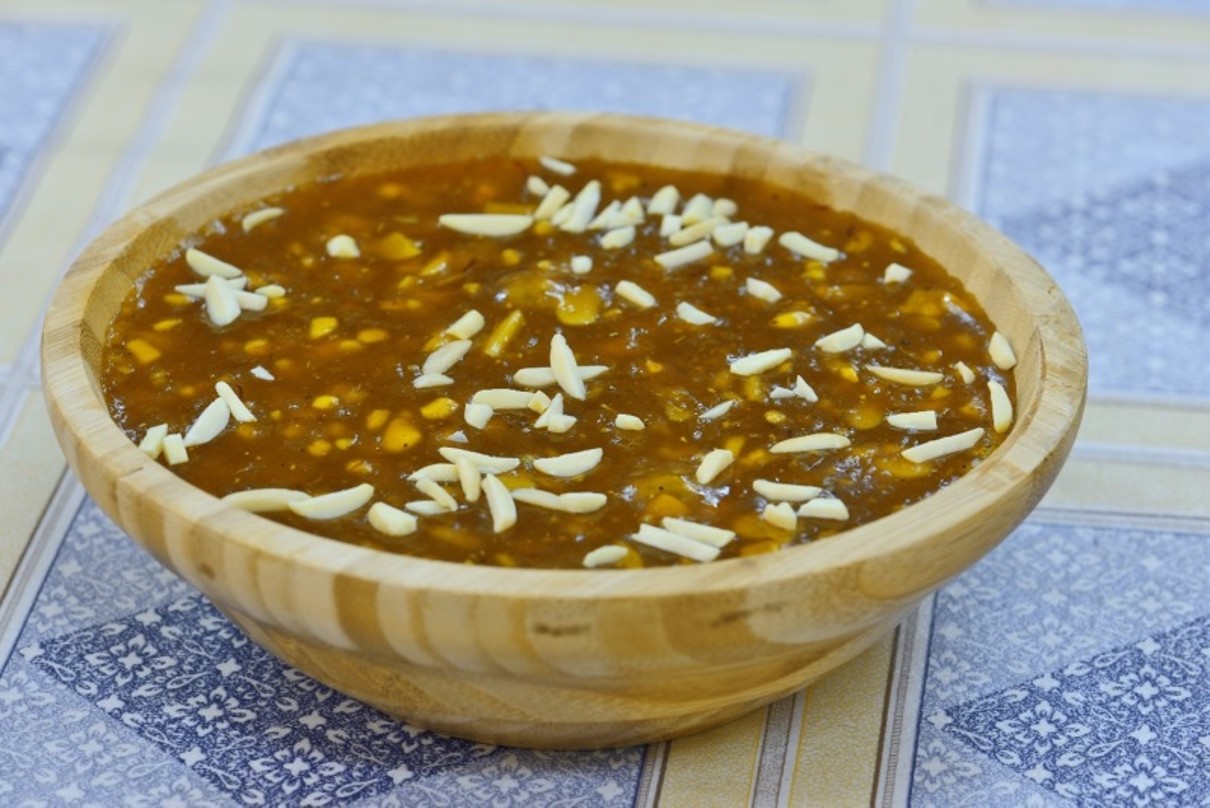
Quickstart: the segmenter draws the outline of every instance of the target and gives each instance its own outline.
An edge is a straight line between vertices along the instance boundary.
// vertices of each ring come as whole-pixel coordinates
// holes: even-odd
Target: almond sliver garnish
[[[599,181],[591,179],[576,196],[572,203],[571,213],[559,227],[565,232],[578,233],[584,232],[594,217],[601,198],[601,186]]]
[[[176,433],[171,433],[164,437],[162,443],[162,450],[164,458],[169,465],[177,465],[188,461],[188,453],[181,435]]]
[[[520,488],[512,491],[511,495],[515,501],[540,507],[550,510],[563,511],[559,495],[553,492],[535,488]]]
[[[803,502],[813,499],[822,493],[822,489],[816,486],[784,483],[763,479],[758,479],[753,482],[753,490],[762,497],[775,502]]]
[[[976,378],[974,371],[965,363],[961,361],[954,363],[954,367],[959,376],[964,383],[969,384],[973,382]]]
[[[616,564],[627,556],[629,551],[624,547],[617,545],[605,545],[588,552],[584,557],[582,563],[585,568],[594,568]]]
[[[579,514],[591,513],[602,508],[608,502],[607,494],[595,492],[567,492],[559,495],[560,508],[568,513]]]
[[[602,248],[609,249],[619,249],[632,243],[636,235],[636,231],[634,225],[624,225],[610,230],[601,236],[600,241]]]
[[[484,476],[481,484],[492,519],[494,533],[500,533],[510,528],[516,524],[517,515],[515,503],[507,487],[495,476],[490,473]]]
[[[426,359],[421,368],[421,375],[443,374],[464,358],[472,346],[472,341],[465,339],[450,342],[433,351]]]
[[[513,382],[524,387],[540,388],[555,385],[557,382],[552,369],[548,367],[531,367],[520,369],[513,374]],[[577,372],[582,380],[587,381],[597,377],[609,370],[608,366],[598,365],[577,365]]]
[[[975,446],[984,434],[984,430],[981,426],[970,430],[931,441],[904,450],[900,453],[904,458],[914,463],[924,463],[954,453],[967,450]]]
[[[633,541],[700,562],[712,561],[719,555],[720,549],[677,533],[648,524],[642,524],[637,532],[629,536]]]
[[[638,417],[630,414],[620,413],[615,416],[615,426],[619,429],[631,431],[641,431],[645,429],[645,423]]]
[[[489,406],[485,404],[471,402],[466,404],[464,411],[464,419],[466,423],[477,429],[484,429],[494,414],[494,410]]]
[[[713,421],[727,414],[735,404],[735,400],[727,400],[707,410],[699,415],[699,420],[706,421]]]
[[[748,277],[745,282],[745,288],[748,294],[753,297],[770,303],[774,303],[781,299],[782,294],[778,289],[768,282],[755,278]]]
[[[241,423],[256,422],[257,418],[248,408],[226,381],[218,381],[215,386],[216,393],[227,405],[233,418]]]
[[[374,529],[388,536],[401,536],[414,533],[418,525],[416,518],[411,514],[382,502],[375,502],[370,508],[367,514],[367,520]]]
[[[840,251],[834,248],[826,246],[812,240],[800,233],[793,231],[782,233],[778,240],[781,245],[793,253],[803,258],[815,260],[825,263],[830,263],[840,257]]]
[[[672,269],[704,259],[713,254],[714,250],[709,241],[699,241],[689,245],[657,254],[654,259],[663,269]]]
[[[603,457],[603,449],[599,447],[560,455],[553,457],[535,459],[532,464],[535,469],[545,474],[560,477],[574,477],[587,473],[596,467]]]
[[[447,510],[452,511],[457,509],[458,505],[457,500],[451,495],[438,483],[431,479],[421,477],[412,482],[416,488],[424,494]],[[460,461],[474,464],[470,460],[463,456],[454,460],[456,470]]]
[[[849,518],[848,508],[840,499],[820,497],[809,501],[799,507],[797,513],[801,517],[843,521]]]
[[[736,535],[734,531],[675,517],[664,517],[661,521],[662,527],[667,530],[710,545],[721,548],[734,539]]]
[[[1000,370],[1008,370],[1014,367],[1017,362],[1015,354],[1009,342],[1000,332],[996,330],[989,341],[988,352],[993,362]]]
[[[772,446],[769,451],[776,453],[795,453],[811,451],[823,451],[848,447],[852,443],[846,436],[833,433],[814,433],[780,441]]]
[[[365,505],[373,496],[374,486],[368,483],[363,483],[350,488],[287,503],[290,510],[297,514],[306,518],[320,520],[331,519],[346,515]]]
[[[897,263],[892,263],[885,268],[883,280],[885,284],[905,283],[913,274],[911,270]]]
[[[529,175],[526,181],[526,188],[529,193],[539,197],[543,196],[550,191],[550,185],[542,177],[535,175]]]
[[[935,410],[923,410],[914,412],[890,414],[886,418],[886,422],[890,425],[899,429],[919,431],[931,431],[937,429],[937,415]]]
[[[455,464],[451,463],[436,463],[425,466],[411,473],[407,478],[411,482],[422,478],[426,478],[438,482],[456,482],[459,478]]]
[[[943,373],[891,367],[870,365],[866,365],[866,369],[883,379],[900,384],[912,386],[925,386],[939,383],[944,379]]]
[[[748,222],[729,222],[717,225],[711,233],[712,240],[720,247],[730,247],[741,243],[749,230]]]
[[[212,440],[224,430],[229,422],[231,412],[226,402],[221,398],[216,398],[202,411],[186,432],[183,438],[183,443],[187,447],[203,444]]]
[[[229,279],[236,278],[243,274],[239,268],[197,249],[191,248],[185,252],[186,262],[193,271],[200,275],[208,277],[213,276]]]
[[[674,186],[666,184],[653,194],[647,208],[648,215],[664,215],[674,213],[680,198],[679,190]]]
[[[426,389],[434,387],[449,385],[453,383],[453,379],[441,373],[426,373],[417,377],[413,382],[414,389]]]
[[[993,426],[995,432],[1002,433],[1009,429],[1013,421],[1013,405],[1005,389],[1001,383],[993,379],[988,381],[988,385],[990,398]]]
[[[204,291],[205,309],[208,317],[216,326],[225,326],[234,321],[240,314],[242,310],[236,297],[236,291],[218,275],[211,275],[206,282]]]
[[[551,338],[550,351],[550,366],[557,382],[564,392],[573,399],[584,400],[587,394],[585,382],[579,375],[575,357],[563,334],[557,333]]]
[[[451,447],[441,447],[437,450],[444,458],[452,463],[457,457],[462,456],[469,458],[480,473],[500,474],[512,471],[520,465],[520,458],[493,456],[479,453],[470,450]]]
[[[631,303],[642,308],[650,308],[656,304],[656,299],[648,292],[633,282],[628,280],[621,280],[615,286],[615,293]]]
[[[460,214],[443,214],[437,219],[440,225],[464,234],[491,237],[501,237],[515,235],[524,231],[532,226],[535,217],[525,214],[458,213]]]
[[[267,207],[249,213],[244,216],[241,221],[241,225],[243,232],[248,233],[259,225],[277,218],[284,214],[284,210],[279,207]]]
[[[430,499],[425,500],[416,500],[405,503],[404,507],[409,511],[424,516],[441,516],[452,512],[439,503]]]
[[[756,375],[776,367],[791,358],[792,352],[790,348],[778,348],[747,355],[730,363],[730,371],[735,374],[743,376]]]
[[[744,249],[745,253],[752,255],[760,254],[765,248],[774,235],[772,228],[765,226],[755,226],[748,229],[743,240]]]
[[[485,405],[495,410],[528,409],[534,395],[532,391],[507,388],[492,388],[478,391],[472,396],[471,403]]]
[[[472,309],[463,315],[446,329],[444,333],[454,337],[459,340],[468,340],[480,331],[485,325],[485,319],[479,311]]]
[[[798,517],[793,507],[788,503],[782,502],[780,503],[770,503],[766,504],[760,515],[761,519],[780,529],[791,531],[796,530]]]
[[[154,460],[160,456],[163,446],[163,441],[168,433],[168,428],[167,424],[159,424],[149,428],[144,434],[144,436],[138,445],[138,448]]]
[[[179,284],[174,286],[174,291],[195,298],[204,298],[207,284],[205,281],[187,284]],[[246,288],[249,279],[245,276],[238,276],[240,277],[229,279],[223,278],[222,280],[234,290],[242,290]]]
[[[733,453],[726,449],[714,449],[707,453],[700,462],[695,474],[696,481],[702,485],[708,485],[723,471],[732,464],[734,457]]]
[[[553,173],[565,176],[570,176],[576,173],[576,167],[572,164],[552,156],[543,155],[538,158],[540,165]]]
[[[550,187],[532,215],[535,220],[549,220],[571,199],[571,193],[561,185],[555,185]]]
[[[863,327],[859,324],[854,324],[848,327],[821,337],[813,345],[826,353],[839,353],[848,351],[861,345],[865,333]]]
[[[222,497],[222,501],[234,506],[253,513],[288,511],[290,502],[297,502],[311,498],[305,492],[292,489],[278,488],[257,488],[230,493]]]
[[[686,226],[696,223],[711,217],[713,213],[714,203],[710,197],[701,193],[696,193],[686,203],[682,211],[682,219]]]
[[[679,319],[690,324],[699,326],[706,325],[710,325],[718,323],[718,318],[698,308],[687,302],[679,302],[676,308],[676,313]]]

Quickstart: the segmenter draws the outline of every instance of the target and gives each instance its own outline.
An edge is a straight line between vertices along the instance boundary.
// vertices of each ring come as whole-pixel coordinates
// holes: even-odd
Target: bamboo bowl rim
[[[441,116],[380,123],[307,138],[229,162],[190,178],[141,205],[107,228],[75,261],[58,288],[44,321],[42,374],[45,398],[79,442],[79,450],[109,468],[115,481],[131,484],[175,519],[204,526],[211,536],[299,566],[388,587],[509,599],[579,602],[603,599],[643,599],[746,590],[757,585],[803,579],[914,550],[926,553],[930,539],[956,528],[976,511],[994,509],[1065,455],[1083,410],[1088,362],[1081,332],[1071,307],[1047,272],[1005,237],[970,213],[897,179],[786,142],[693,123],[599,113],[524,112]],[[1018,401],[1013,430],[991,456],[943,490],[899,511],[831,538],[760,555],[693,565],[632,570],[503,568],[430,560],[357,546],[291,528],[226,504],[188,483],[138,449],[110,418],[82,348],[86,312],[100,280],[142,231],[201,199],[221,197],[252,174],[284,170],[320,153],[398,138],[429,137],[456,131],[467,137],[482,133],[499,141],[502,132],[566,131],[570,143],[581,126],[633,136],[656,131],[662,137],[739,143],[790,163],[843,174],[863,184],[888,190],[965,233],[980,252],[993,252],[1009,293],[1018,295],[1032,316],[1030,342],[1037,345],[1039,388],[1029,401]]]

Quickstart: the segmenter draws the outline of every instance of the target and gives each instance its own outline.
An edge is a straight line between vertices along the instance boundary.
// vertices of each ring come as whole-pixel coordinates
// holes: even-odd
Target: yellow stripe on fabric
[[[723,726],[673,741],[669,746],[663,782],[660,789],[659,808],[731,808],[748,805],[763,733],[766,709],[762,708]]]

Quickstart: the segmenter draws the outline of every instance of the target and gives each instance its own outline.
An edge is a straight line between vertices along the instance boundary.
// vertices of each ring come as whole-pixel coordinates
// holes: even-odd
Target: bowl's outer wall
[[[310,674],[392,712],[466,737],[534,746],[590,746],[651,740],[706,726],[792,691],[863,649],[918,599],[981,557],[1023,519],[1046,491],[1068,453],[1083,409],[1087,369],[1082,336],[1070,306],[1046,273],[1004,237],[958,208],[898,181],[776,141],[695,125],[612,116],[542,113],[461,116],[385,124],[300,141],[226,165],[164,193],[112,226],[87,249],[64,279],[47,316],[43,349],[44,388],[54,428],[70,463],[95,501],[158,559],[201,589],[257,639]],[[214,219],[280,190],[316,178],[373,173],[403,165],[462,160],[496,154],[532,159],[544,153],[729,173],[779,184],[908,236],[964,283],[1017,350],[1017,423],[1002,447],[971,473],[920,504],[834,539],[780,553],[698,566],[636,571],[544,571],[471,567],[394,556],[318,538],[229,507],[187,484],[139,451],[108,417],[96,380],[104,335],[134,277]]]

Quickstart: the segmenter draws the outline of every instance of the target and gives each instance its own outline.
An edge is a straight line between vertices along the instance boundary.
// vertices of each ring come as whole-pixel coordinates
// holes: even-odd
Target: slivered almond
[[[484,477],[481,484],[493,522],[493,532],[501,533],[515,525],[517,516],[515,503],[507,487],[493,474],[488,473]]]
[[[422,516],[437,516],[450,513],[451,511],[440,504],[430,499],[424,500],[416,500],[407,502],[404,507],[409,511]]]
[[[587,225],[589,230],[611,229],[626,223],[621,220],[621,202],[617,200],[613,200],[605,208],[600,211],[592,221]]]
[[[796,530],[798,517],[793,507],[788,503],[783,502],[779,503],[767,503],[761,513],[761,519],[780,529],[790,531]]]
[[[426,358],[421,368],[422,375],[437,374],[443,374],[464,358],[474,343],[467,339],[462,339],[447,343],[434,351]]]
[[[890,425],[900,429],[916,431],[929,431],[937,429],[937,418],[935,410],[923,410],[912,412],[891,414],[886,417],[886,422]]]
[[[782,294],[778,289],[768,282],[754,278],[746,278],[745,287],[748,295],[766,302],[773,303],[781,299]]]
[[[526,181],[526,190],[534,196],[541,197],[548,193],[551,187],[542,177],[535,175],[529,175]]]
[[[682,225],[682,221],[680,215],[669,213],[662,216],[659,232],[660,238],[667,238],[680,231]]]
[[[743,240],[745,253],[753,255],[762,253],[773,236],[774,232],[772,228],[760,225],[749,228],[746,233]]]
[[[519,466],[521,461],[517,458],[494,456],[483,454],[469,450],[452,447],[441,447],[437,450],[445,459],[453,463],[457,457],[463,456],[471,460],[479,472],[485,474],[502,474],[513,470]]]
[[[531,228],[535,217],[524,214],[459,213],[461,214],[443,214],[437,219],[440,225],[464,234],[491,237],[503,237],[517,234]]]
[[[529,410],[536,413],[543,413],[549,406],[551,402],[551,398],[541,391],[536,391],[532,393],[528,407]]]
[[[568,492],[559,495],[561,509],[569,513],[578,514],[592,513],[603,507],[608,502],[607,494],[595,492]]]
[[[575,174],[577,169],[573,164],[551,156],[544,155],[537,158],[541,166],[554,173],[565,176],[570,176]]]
[[[195,298],[204,298],[207,284],[205,281],[187,284],[181,284],[174,286],[174,291]],[[223,281],[234,290],[242,290],[246,288],[248,281],[247,276],[240,276],[235,278],[229,279],[224,278]]]
[[[821,337],[813,345],[826,353],[839,353],[851,350],[861,344],[864,334],[864,328],[859,324],[854,324],[848,327]]]
[[[628,552],[627,548],[617,545],[606,545],[594,549],[586,554],[581,562],[585,568],[594,568],[616,564],[627,556]]]
[[[839,434],[822,432],[810,434],[787,439],[774,444],[769,450],[774,453],[796,453],[812,451],[823,451],[848,447],[851,443],[847,437]]]
[[[709,239],[714,229],[720,225],[723,221],[713,218],[708,219],[688,225],[667,237],[669,244],[674,247],[681,247]]]
[[[736,534],[734,531],[675,517],[664,517],[661,521],[662,527],[667,530],[710,545],[719,548],[723,547],[735,538]]]
[[[226,381],[218,381],[215,386],[216,392],[229,408],[231,416],[241,423],[253,422],[257,420],[256,416],[252,413]]]
[[[242,312],[234,290],[217,275],[211,275],[206,282],[204,291],[205,309],[210,320],[217,326],[226,326],[235,320]]]
[[[418,524],[416,518],[411,514],[382,502],[375,502],[370,508],[367,514],[367,520],[374,529],[386,535],[396,537],[411,534],[417,529]]]
[[[719,555],[720,549],[677,533],[648,524],[642,524],[637,532],[629,536],[633,541],[700,562],[712,561]]]
[[[800,376],[797,376],[795,385],[793,389],[795,394],[799,397],[811,403],[818,402],[818,396],[811,386]]]
[[[493,408],[485,404],[472,402],[465,405],[464,412],[464,419],[466,423],[477,429],[483,429],[490,420],[494,413]]]
[[[570,267],[574,274],[585,274],[591,271],[594,262],[590,256],[582,255],[576,255],[571,258]]]
[[[168,433],[168,425],[163,423],[148,428],[138,446],[139,449],[149,456],[153,460],[159,457],[163,448],[163,442]]]
[[[165,436],[162,441],[162,449],[165,460],[170,465],[177,465],[188,461],[188,454],[181,435],[176,433],[172,433]]]
[[[791,358],[792,352],[790,348],[778,348],[747,355],[730,363],[730,371],[736,375],[747,376],[756,375],[774,368]]]
[[[533,468],[545,474],[560,477],[574,477],[587,473],[596,467],[603,457],[603,451],[600,447],[546,458],[538,458],[533,461]]]
[[[485,319],[479,311],[472,309],[464,314],[453,323],[445,329],[444,333],[454,337],[458,340],[468,340],[485,327]]]
[[[636,231],[634,225],[627,225],[607,231],[600,238],[600,243],[603,248],[608,249],[620,249],[632,243],[635,237]]]
[[[546,428],[553,434],[562,434],[568,432],[573,427],[577,420],[574,416],[563,414],[552,417]]]
[[[481,490],[481,477],[473,461],[464,455],[455,458],[454,465],[457,472],[460,485],[467,502],[476,502],[479,498]]]
[[[363,483],[353,487],[287,503],[288,508],[299,516],[316,520],[327,520],[346,515],[364,506],[374,495],[374,486],[368,483]]]
[[[707,485],[732,464],[735,455],[728,449],[714,449],[707,453],[702,459],[695,473],[695,478],[700,485]]]
[[[654,259],[663,269],[674,269],[706,258],[713,254],[714,250],[709,241],[700,241],[689,245],[657,254]]]
[[[226,427],[229,422],[231,412],[226,402],[221,398],[216,398],[202,411],[186,432],[183,438],[184,446],[189,447],[206,443],[218,436]]]
[[[360,257],[360,250],[355,239],[346,234],[340,234],[330,238],[326,243],[325,247],[328,255],[335,258],[348,259],[356,258]]]
[[[1015,354],[1009,342],[1000,332],[996,330],[989,341],[988,352],[993,362],[1000,370],[1008,370],[1014,367],[1017,362]]]
[[[560,227],[571,217],[574,207],[573,203],[569,201],[563,205],[550,216],[550,221],[553,226]]]
[[[670,214],[675,210],[680,198],[679,190],[673,185],[665,185],[656,191],[652,196],[647,207],[647,215],[662,215]]]
[[[892,263],[885,268],[883,280],[885,284],[905,283],[913,274],[911,270],[897,263]]]
[[[249,213],[244,216],[241,221],[241,225],[243,232],[248,233],[256,227],[264,223],[280,217],[284,214],[284,210],[279,207],[267,207]]]
[[[511,495],[515,501],[557,511],[563,510],[559,495],[553,492],[535,488],[520,488],[512,491]]]
[[[561,185],[554,185],[549,188],[533,214],[534,220],[552,220],[556,213],[562,209],[571,198],[571,193]]]
[[[699,420],[706,421],[713,421],[727,414],[735,404],[735,400],[727,400],[707,410],[699,415]]]
[[[834,248],[826,246],[814,241],[802,234],[794,231],[784,232],[777,241],[789,251],[803,258],[815,260],[825,263],[830,263],[840,257],[840,251]]]
[[[686,203],[682,211],[682,222],[687,226],[712,217],[714,204],[712,199],[704,194],[698,193],[691,197]]]
[[[721,247],[731,247],[743,242],[749,230],[748,222],[729,222],[717,225],[711,233],[711,237],[716,244]]]
[[[600,200],[601,192],[600,182],[596,180],[590,180],[573,199],[571,213],[559,227],[566,232],[577,233],[584,232],[593,218]]]
[[[738,211],[738,205],[734,200],[727,198],[718,198],[713,201],[711,210],[712,216],[728,218],[734,216]]]
[[[534,426],[539,429],[544,429],[548,428],[552,420],[563,416],[563,393],[557,393],[535,421]]]
[[[254,290],[256,294],[269,299],[285,297],[286,289],[279,284],[268,284],[259,287]]]
[[[459,479],[455,464],[452,462],[448,463],[436,463],[425,466],[411,473],[406,479],[413,481],[420,479],[430,479],[436,482],[454,482]]]
[[[276,377],[270,372],[262,366],[259,365],[254,367],[250,371],[251,375],[263,381],[275,381]]]
[[[679,302],[676,308],[676,313],[678,318],[693,325],[712,325],[718,323],[718,318],[701,310],[687,302]]]
[[[645,429],[645,424],[639,417],[629,414],[619,413],[615,418],[615,426],[619,429],[633,431],[641,431]]]
[[[472,397],[471,403],[486,405],[494,410],[521,409],[528,409],[533,395],[532,391],[507,388],[491,388],[476,392]]]
[[[531,367],[520,369],[513,374],[513,382],[524,387],[540,388],[550,386],[557,383],[552,369],[548,367]],[[608,366],[598,365],[577,365],[577,372],[582,380],[587,381],[597,377],[609,370]]]
[[[904,458],[914,463],[924,463],[950,454],[971,449],[982,437],[985,430],[981,427],[977,427],[970,430],[931,441],[904,450],[900,453]]]
[[[988,381],[993,427],[995,432],[1002,433],[1009,429],[1013,421],[1013,406],[1003,385],[995,379]]]
[[[971,383],[976,379],[976,375],[966,363],[959,361],[953,365],[956,371],[963,382],[967,384]]]
[[[233,294],[237,303],[242,310],[257,311],[262,311],[267,307],[268,301],[268,297],[258,293],[250,292],[239,290],[233,290]]]
[[[551,369],[560,388],[569,396],[578,400],[585,400],[587,393],[585,383],[578,373],[578,367],[574,353],[561,333],[556,333],[551,339],[549,355]]]
[[[820,497],[806,502],[798,508],[797,513],[799,517],[843,521],[850,519],[847,507],[841,500],[828,497]]]
[[[865,365],[866,369],[883,379],[896,383],[911,386],[925,386],[940,383],[943,379],[943,373],[883,366]]]
[[[413,382],[414,389],[426,389],[434,387],[449,385],[453,383],[453,379],[441,373],[429,373],[418,376]]]
[[[222,500],[231,505],[253,513],[289,511],[289,503],[301,501],[311,497],[303,491],[281,488],[256,488],[231,493],[224,496]]]
[[[862,338],[860,344],[863,349],[870,350],[874,350],[881,349],[886,347],[886,343],[872,334],[866,332]]]
[[[632,196],[622,206],[621,213],[623,222],[629,224],[639,224],[646,220],[646,214],[641,201],[638,197]]]
[[[243,274],[241,269],[195,248],[186,249],[185,257],[187,265],[197,274],[206,277],[214,276],[227,279],[236,278]]]
[[[656,299],[648,292],[633,282],[628,280],[622,280],[617,283],[615,287],[615,293],[632,304],[642,308],[649,308],[656,305]]]
[[[801,502],[813,499],[821,494],[822,489],[816,486],[784,483],[763,479],[758,479],[753,482],[753,490],[762,497],[775,502]]]
[[[456,510],[458,506],[456,499],[451,495],[437,482],[428,478],[422,477],[413,481],[416,488],[447,510]],[[454,460],[456,470],[460,461],[471,464],[474,469],[473,462],[464,456]]]

